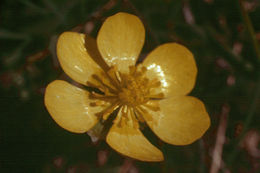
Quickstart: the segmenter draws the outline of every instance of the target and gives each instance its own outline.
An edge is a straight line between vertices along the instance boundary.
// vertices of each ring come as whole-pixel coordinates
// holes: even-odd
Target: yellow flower
[[[125,13],[118,13],[105,20],[98,34],[97,41],[83,34],[72,32],[65,32],[59,37],[57,45],[57,53],[60,64],[66,74],[76,81],[87,86],[98,88],[102,92],[89,92],[72,85],[67,82],[60,80],[55,80],[47,86],[45,94],[45,104],[52,117],[60,126],[69,131],[77,133],[83,133],[88,131],[100,120],[104,121],[110,116],[112,112],[117,111],[117,114],[109,131],[106,137],[106,142],[115,150],[124,155],[143,161],[160,161],[164,160],[162,152],[148,141],[139,129],[139,122],[145,122],[160,139],[167,143],[175,145],[186,145],[193,142],[202,136],[209,127],[210,120],[203,103],[196,98],[190,96],[186,96],[192,89],[195,83],[197,72],[195,61],[191,52],[183,46],[176,43],[166,43],[154,49],[141,64],[136,65],[138,56],[143,46],[145,38],[145,32],[143,24],[136,16]]]

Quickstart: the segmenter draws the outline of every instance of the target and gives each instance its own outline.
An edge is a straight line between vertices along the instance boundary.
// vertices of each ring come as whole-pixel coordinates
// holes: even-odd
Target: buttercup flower
[[[145,40],[145,32],[143,24],[136,16],[125,13],[118,13],[105,20],[97,36],[97,42],[93,39],[83,34],[72,32],[65,32],[59,37],[57,45],[57,53],[59,61],[65,73],[78,83],[91,87],[97,88],[101,92],[89,92],[61,80],[56,80],[52,82],[47,86],[45,94],[45,104],[52,117],[60,126],[69,131],[77,133],[83,133],[88,131],[99,121],[105,121],[116,110],[117,114],[113,121],[113,124],[106,137],[106,142],[115,150],[124,155],[143,161],[160,161],[164,160],[162,152],[148,141],[141,132],[139,127],[140,123],[146,123],[155,134],[164,142],[175,145],[186,145],[191,143],[200,138],[205,132],[209,128],[210,120],[203,103],[195,97],[186,96],[192,89],[195,83],[197,72],[195,61],[192,54],[188,49],[181,45],[176,43],[166,43],[154,49],[146,58],[143,62],[137,65],[136,62]]]

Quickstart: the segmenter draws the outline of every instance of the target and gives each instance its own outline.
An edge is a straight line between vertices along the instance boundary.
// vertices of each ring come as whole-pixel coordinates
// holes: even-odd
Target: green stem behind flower
[[[246,118],[244,122],[244,126],[239,138],[235,141],[235,146],[228,158],[227,160],[227,164],[230,165],[232,164],[239,153],[238,146],[240,144],[241,140],[243,140],[249,127],[249,126],[251,123],[257,107],[257,101],[260,96],[260,72],[258,69],[257,71],[257,79],[255,89],[254,89],[252,98],[250,99],[251,101],[250,105]],[[256,40],[256,35],[250,19],[246,10],[243,5],[243,0],[239,0],[239,3],[242,17],[245,25],[250,35],[251,40],[255,50],[256,56],[257,54],[258,62],[260,59],[260,51],[257,39]]]

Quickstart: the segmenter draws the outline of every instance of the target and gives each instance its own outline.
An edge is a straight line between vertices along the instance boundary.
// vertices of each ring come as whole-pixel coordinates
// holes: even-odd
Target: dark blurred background
[[[232,173],[249,173],[260,172],[260,151],[259,147],[260,135],[260,109],[260,70],[259,66],[260,54],[259,44],[260,38],[260,1],[255,0],[135,0],[0,0],[0,173],[6,173],[26,172],[59,173],[63,172],[74,173],[111,173],[115,172],[124,173],[158,172],[189,173]],[[74,134],[60,128],[51,118],[44,106],[43,101],[44,91],[47,84],[56,79],[70,80],[63,72],[56,58],[55,46],[58,35],[65,31],[83,32],[95,37],[101,25],[105,18],[120,11],[128,12],[138,16],[143,21],[146,31],[146,41],[141,57],[145,57],[154,47],[166,42],[178,42],[189,48],[194,54],[199,71],[196,86],[191,94],[203,100],[211,117],[211,126],[203,138],[188,146],[173,146],[161,142],[150,132],[145,132],[149,139],[158,143],[165,156],[165,161],[161,163],[152,163],[140,162],[120,155],[114,151],[103,141],[95,141],[95,136],[91,137],[87,134]]]

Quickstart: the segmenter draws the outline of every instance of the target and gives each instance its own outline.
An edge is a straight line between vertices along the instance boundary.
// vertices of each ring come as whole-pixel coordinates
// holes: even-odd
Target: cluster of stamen
[[[111,67],[109,71],[105,72],[101,72],[92,76],[92,80],[87,83],[89,86],[94,87],[99,89],[103,93],[93,92],[91,93],[90,98],[94,101],[89,105],[94,106],[103,106],[104,110],[96,114],[104,120],[108,118],[111,113],[118,109],[118,113],[116,117],[113,122],[120,126],[127,124],[133,127],[139,128],[138,121],[143,122],[145,118],[149,120],[151,117],[148,112],[147,109],[154,111],[160,111],[158,100],[164,98],[163,93],[156,93],[154,89],[161,85],[159,80],[155,79],[150,80],[145,76],[147,69],[144,67],[140,68],[138,71],[136,66],[129,66],[129,74],[122,73],[115,68],[116,67]]]

